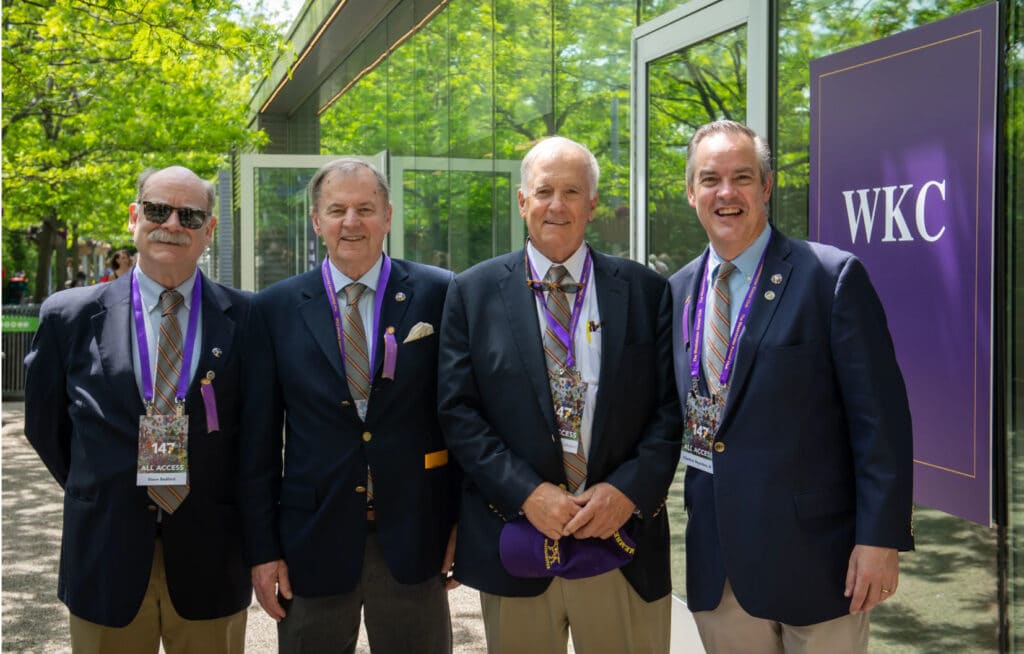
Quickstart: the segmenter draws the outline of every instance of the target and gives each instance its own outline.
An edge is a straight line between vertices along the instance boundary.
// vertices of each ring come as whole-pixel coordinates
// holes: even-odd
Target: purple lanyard
[[[580,281],[580,288],[575,295],[575,299],[570,319],[570,324],[568,333],[548,309],[543,290],[533,289],[536,296],[540,301],[549,327],[567,351],[566,368],[574,368],[575,364],[573,335],[581,317],[584,298],[587,288],[592,265],[591,253],[588,248]],[[531,261],[529,261],[530,271],[534,280],[538,278],[538,274]]]
[[[749,286],[732,332],[719,380],[721,386],[726,387],[735,358],[737,346],[748,317],[758,282],[765,260],[768,248],[766,245]],[[690,372],[693,385],[696,386],[700,371],[700,363],[703,344],[704,316],[708,283],[708,267],[710,260],[710,253],[703,268],[703,279],[698,297],[694,322],[694,332],[693,345],[691,349]],[[684,333],[688,335],[687,315],[684,307],[682,318]]]
[[[379,331],[382,305],[391,269],[391,260],[386,254],[382,254],[383,262],[375,294],[375,303],[372,327],[372,334],[368,334],[369,364],[369,374],[372,380],[373,375],[377,342],[377,335]],[[330,269],[329,258],[325,257],[322,267],[322,276],[333,318],[343,365],[345,361],[345,349],[341,315],[337,299],[337,295]]]
[[[139,353],[144,402],[152,406],[154,394],[153,380],[146,333],[143,304],[136,274],[132,274],[131,289],[134,320]],[[193,287],[181,369],[175,395],[177,403],[183,402],[189,385],[193,352],[198,329],[199,308],[201,304],[202,288],[201,284],[202,272],[197,270],[196,277]]]

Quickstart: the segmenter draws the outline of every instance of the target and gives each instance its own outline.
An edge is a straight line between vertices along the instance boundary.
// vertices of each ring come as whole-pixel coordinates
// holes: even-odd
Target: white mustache
[[[148,240],[175,245],[188,245],[190,241],[189,237],[183,233],[173,233],[160,229],[156,229],[148,233]]]

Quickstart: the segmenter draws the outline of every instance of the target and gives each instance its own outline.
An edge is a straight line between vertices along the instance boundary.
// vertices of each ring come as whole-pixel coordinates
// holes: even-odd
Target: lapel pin
[[[395,294],[394,299],[398,302],[402,302],[406,300],[406,295],[402,292],[400,291]]]
[[[769,301],[771,301],[775,299],[776,295],[774,291],[769,290],[764,293],[764,298]]]
[[[783,278],[781,274],[775,273],[777,274],[772,275],[770,279],[771,283],[776,285],[781,284]]]
[[[215,358],[219,358],[222,356],[222,352],[221,348],[217,347],[212,348],[212,353]]]
[[[215,374],[214,371],[210,370],[211,371],[207,371],[206,376],[205,374],[206,379],[211,381],[215,378]]]

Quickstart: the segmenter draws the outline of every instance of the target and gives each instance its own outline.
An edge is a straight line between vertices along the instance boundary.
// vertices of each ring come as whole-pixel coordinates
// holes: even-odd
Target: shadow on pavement
[[[57,597],[57,575],[62,523],[63,492],[23,436],[24,412],[22,403],[5,403],[3,407],[2,444],[2,587],[2,615],[3,635],[2,648],[4,652],[70,652],[67,610]]]

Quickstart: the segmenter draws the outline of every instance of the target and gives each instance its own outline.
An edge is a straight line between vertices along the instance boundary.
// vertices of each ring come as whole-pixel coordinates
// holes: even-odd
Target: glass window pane
[[[685,180],[686,146],[697,126],[722,117],[744,122],[746,114],[746,25],[718,35],[655,61],[648,68],[648,206],[648,265],[668,276],[701,252],[707,244],[707,237],[687,199]]]
[[[599,199],[594,220],[587,232],[588,241],[603,252],[629,256],[629,160],[630,156],[629,75],[629,55],[636,10],[635,0],[558,0],[554,3],[555,47],[555,111],[553,122],[555,133],[582,142],[592,151],[600,165]]]
[[[256,291],[264,288],[275,282],[305,271],[319,259],[320,251],[315,235],[311,231],[308,202],[306,188],[316,169],[256,168],[255,173],[255,257]]]

